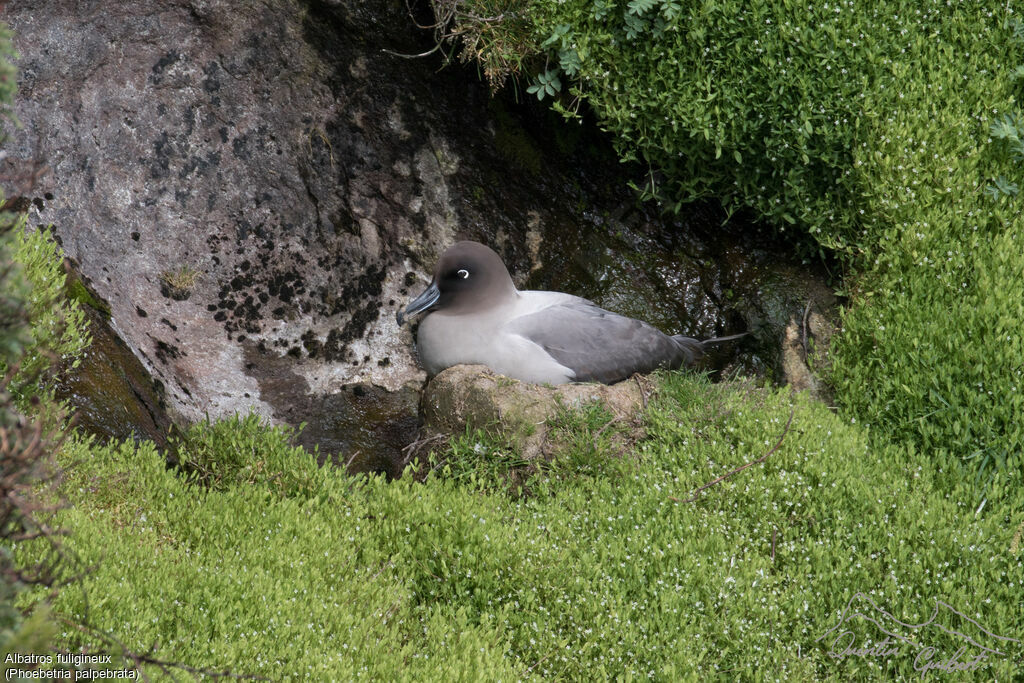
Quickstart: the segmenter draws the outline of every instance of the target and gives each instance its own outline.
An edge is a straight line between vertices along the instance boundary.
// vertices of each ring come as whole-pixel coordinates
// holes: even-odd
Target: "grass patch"
[[[176,269],[165,271],[160,275],[161,293],[165,296],[180,301],[188,300],[199,279],[200,273],[188,265],[182,265]]]
[[[506,490],[521,491],[523,481],[531,469],[531,462],[522,456],[513,439],[509,438],[500,428],[474,428],[467,426],[465,433],[449,440],[443,448],[431,450],[426,460],[426,471],[420,475],[426,478],[438,477],[445,480],[458,481],[472,487],[491,492]]]
[[[256,413],[245,416],[233,416],[216,422],[206,421],[194,425],[182,434],[170,436],[169,447],[174,453],[174,458],[189,475],[190,479],[204,486],[224,491],[234,485],[264,484],[284,496],[310,496],[318,487],[321,471],[317,465],[317,452],[310,454],[301,448],[290,445],[295,431],[286,426],[270,427]]]

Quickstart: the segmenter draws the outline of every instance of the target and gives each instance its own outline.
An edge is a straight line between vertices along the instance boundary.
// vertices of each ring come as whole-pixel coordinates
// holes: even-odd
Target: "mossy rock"
[[[543,457],[556,448],[549,426],[552,419],[566,409],[581,408],[599,402],[616,420],[630,422],[639,417],[651,391],[641,377],[612,385],[587,383],[553,386],[532,384],[494,374],[489,368],[479,365],[459,365],[445,370],[431,380],[424,391],[421,410],[427,433],[459,435],[469,429],[491,429],[499,431],[509,439],[525,461]]]

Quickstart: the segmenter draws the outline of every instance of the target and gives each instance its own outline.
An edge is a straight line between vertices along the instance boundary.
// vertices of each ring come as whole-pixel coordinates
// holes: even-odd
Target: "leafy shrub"
[[[60,265],[59,257],[45,238],[24,235],[22,221],[9,214],[0,214],[0,660],[12,653],[44,653],[52,651],[54,628],[45,604],[36,607],[26,619],[14,605],[14,598],[27,586],[54,587],[62,581],[69,569],[61,547],[59,525],[53,524],[53,512],[63,501],[52,490],[60,475],[54,460],[61,440],[61,411],[47,397],[46,376],[55,348],[75,356],[87,345],[77,309],[69,307],[50,309],[63,280],[53,277],[53,268]],[[15,564],[10,547],[18,538],[34,538],[38,551],[35,561]],[[70,331],[62,325],[67,317],[72,321]]]
[[[980,484],[976,498],[982,498],[996,479],[1004,486],[1021,485],[1019,465],[1010,467],[1011,457],[1024,451],[1024,425],[1019,417],[1024,413],[1024,343],[1019,332],[1024,308],[1024,261],[1016,233],[986,234],[980,232],[960,243],[933,236],[920,240],[921,246],[904,256],[906,265],[877,279],[872,293],[862,292],[843,318],[844,333],[835,342],[833,377],[847,410],[867,423],[878,426],[888,437],[916,444],[940,466],[968,474]]]
[[[536,49],[547,53],[550,65],[536,82],[547,90],[555,73],[572,79],[566,94],[589,102],[610,132],[623,159],[641,159],[665,179],[646,189],[677,208],[697,197],[714,196],[730,207],[750,207],[779,225],[797,224],[829,248],[860,252],[879,238],[878,178],[860,168],[872,160],[902,117],[916,117],[921,132],[937,128],[928,121],[935,106],[969,118],[967,134],[975,139],[983,129],[973,117],[989,109],[1006,112],[1013,95],[994,75],[1012,54],[1004,6],[912,2],[882,3],[751,2],[683,3],[673,0],[646,0],[624,3],[573,0],[557,3],[535,2],[531,7]],[[905,146],[917,138],[900,137]]]
[[[986,189],[986,193],[992,198],[998,200],[1004,197],[1016,197],[1020,191],[1021,182],[1024,182],[1024,114],[1019,108],[994,118],[989,126],[989,134],[995,142],[994,147],[997,153],[1001,153],[1004,157],[1000,166],[1009,170],[1004,174],[1000,174]],[[1024,21],[1015,18],[1008,21],[1008,25],[1012,28],[1012,44],[1016,49],[1015,68],[1009,69],[1010,64],[1005,65],[1017,95],[1024,93],[1024,65],[1021,53],[1024,52]]]

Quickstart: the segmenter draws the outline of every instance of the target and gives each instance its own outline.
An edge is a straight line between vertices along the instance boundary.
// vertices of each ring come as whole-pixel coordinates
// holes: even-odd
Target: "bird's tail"
[[[684,367],[691,367],[702,359],[705,354],[703,343],[699,340],[681,335],[674,335],[672,338],[685,355],[682,365]]]
[[[732,341],[749,335],[749,332],[742,333],[726,336],[713,338],[699,342],[703,345],[709,345],[722,343]]]
[[[714,338],[702,341],[697,339],[680,335],[674,335],[672,338],[683,351],[686,357],[683,365],[688,367],[692,366],[701,360],[705,355],[708,346],[731,341],[747,336],[750,333],[747,332],[738,334]]]

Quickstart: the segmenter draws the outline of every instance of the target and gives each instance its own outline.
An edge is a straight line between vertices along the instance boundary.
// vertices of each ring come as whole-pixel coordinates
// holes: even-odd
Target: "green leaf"
[[[1019,141],[1024,130],[1024,122],[1018,114],[1006,114],[1001,117],[993,121],[990,125],[990,133],[994,138],[1008,140]]]
[[[541,48],[548,48],[561,41],[565,36],[569,34],[571,27],[569,24],[560,24],[546,40],[541,43]]]
[[[627,6],[630,14],[641,16],[654,7],[658,0],[630,0]]]

